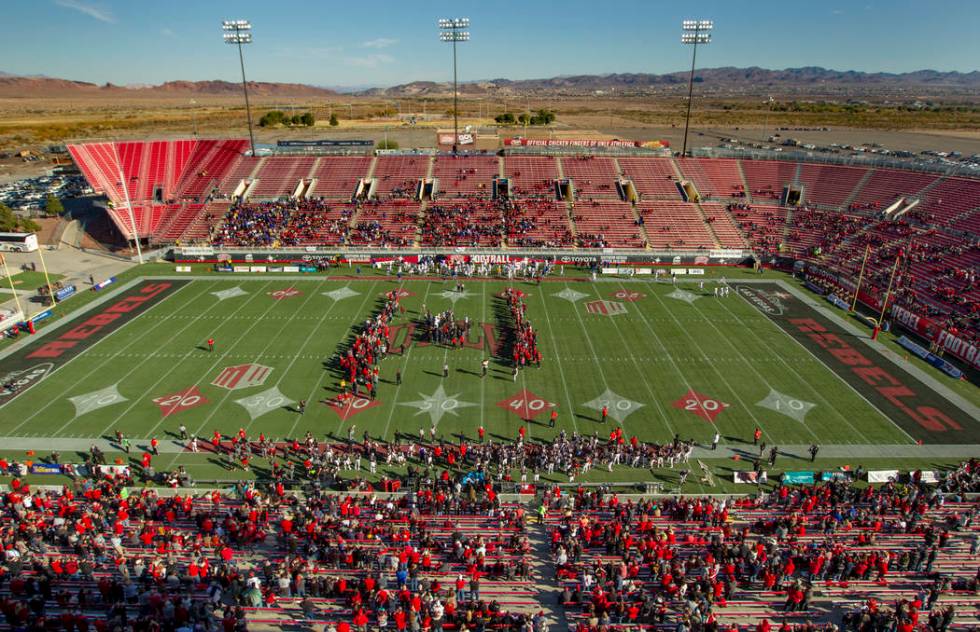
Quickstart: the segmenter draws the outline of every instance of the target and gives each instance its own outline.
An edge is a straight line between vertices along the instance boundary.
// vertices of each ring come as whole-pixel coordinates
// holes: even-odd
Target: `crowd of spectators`
[[[320,243],[329,239],[344,243],[348,234],[353,209],[343,209],[339,213],[334,212],[330,203],[317,199],[291,199],[286,201],[251,203],[237,203],[229,208],[217,226],[211,233],[211,242],[216,245],[232,245],[265,247],[290,246]]]
[[[930,629],[945,631],[956,618],[956,596],[963,596],[968,604],[977,593],[980,574],[975,564],[939,567],[942,559],[952,554],[974,558],[978,550],[978,504],[965,502],[963,493],[980,489],[980,463],[970,459],[949,475],[938,487],[914,480],[909,484],[859,488],[846,479],[795,488],[784,486],[752,498],[665,498],[621,501],[614,495],[582,489],[571,495],[556,492],[548,496],[551,540],[556,576],[563,586],[561,601],[578,617],[579,632],[606,629],[613,625],[637,626],[672,622],[678,631],[746,629],[734,624],[722,625],[718,619],[747,603],[785,620],[780,629],[813,629],[811,622],[796,628],[785,622],[798,612],[809,618],[815,591],[864,582],[886,590],[890,581],[912,580],[916,587],[869,597],[846,611],[841,621],[845,629],[859,631]],[[763,632],[775,627],[764,617],[753,628]],[[944,508],[947,502],[957,503],[951,511]]]

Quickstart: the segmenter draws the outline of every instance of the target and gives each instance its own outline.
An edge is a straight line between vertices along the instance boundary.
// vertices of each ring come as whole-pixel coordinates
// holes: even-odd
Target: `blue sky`
[[[495,78],[539,78],[565,74],[678,71],[689,65],[689,51],[679,43],[680,21],[689,17],[715,20],[713,45],[699,53],[699,66],[757,66],[779,68],[814,65],[837,69],[898,72],[922,69],[973,71],[980,59],[980,2],[969,0],[747,0],[668,2],[641,0],[596,1],[472,0],[441,1],[373,0],[368,2],[213,0],[34,0],[6,3],[0,35],[0,70],[18,74],[39,74],[103,83],[157,83],[174,79],[238,79],[237,55],[221,41],[220,20],[245,17],[254,23],[254,43],[245,51],[249,79],[331,85],[388,85],[415,80],[448,80],[451,76],[449,46],[437,41],[437,17],[471,17],[472,40],[460,47],[460,80]]]

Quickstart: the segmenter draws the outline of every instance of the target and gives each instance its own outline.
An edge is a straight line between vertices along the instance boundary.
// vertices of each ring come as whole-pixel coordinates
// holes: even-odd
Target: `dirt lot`
[[[0,98],[0,152],[25,149],[42,149],[50,144],[80,140],[170,137],[247,135],[244,106],[238,97],[188,95],[163,98]],[[695,103],[689,146],[715,146],[723,136],[758,142],[782,126],[830,127],[830,131],[780,133],[816,145],[877,143],[889,149],[959,151],[966,155],[980,153],[980,114],[969,108],[944,113],[871,107],[850,114],[838,111],[769,112],[760,104],[706,100]],[[465,97],[460,104],[460,125],[476,125],[482,131],[503,136],[524,135],[524,128],[497,129],[491,120],[496,114],[546,108],[557,112],[557,121],[551,129],[529,129],[530,135],[546,137],[556,134],[595,133],[608,137],[642,140],[666,139],[677,148],[682,142],[684,103],[676,99],[559,97],[540,98],[514,97],[505,100]],[[403,147],[434,147],[436,128],[451,128],[451,101],[444,99],[383,99],[339,95],[333,99],[262,97],[253,99],[253,118],[273,108],[296,113],[312,110],[318,120],[315,128],[256,128],[256,141],[270,144],[279,139],[320,138],[381,140],[386,136]],[[0,181],[43,172],[46,164],[0,159]],[[336,114],[340,124],[334,128],[327,124],[331,114]]]

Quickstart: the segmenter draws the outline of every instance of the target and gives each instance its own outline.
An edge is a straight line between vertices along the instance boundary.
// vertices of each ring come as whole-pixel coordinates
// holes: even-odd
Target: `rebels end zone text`
[[[737,292],[762,312],[787,333],[806,347],[825,364],[864,396],[890,419],[914,438],[931,443],[972,443],[980,440],[980,427],[960,411],[915,377],[903,371],[897,374],[884,368],[845,340],[829,321],[795,297],[786,297],[777,304],[770,298],[781,287],[767,284],[737,285]]]
[[[137,287],[125,291],[109,306],[58,336],[55,340],[45,343],[39,340],[3,359],[3,366],[8,375],[17,376],[18,389],[0,390],[0,406],[21,394],[78,355],[140,313],[146,310],[179,287],[185,285],[187,281],[147,282]]]

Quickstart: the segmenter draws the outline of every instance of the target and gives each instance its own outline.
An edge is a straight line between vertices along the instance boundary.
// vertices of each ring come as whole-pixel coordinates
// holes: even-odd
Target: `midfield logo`
[[[593,301],[585,304],[586,309],[589,313],[610,316],[625,314],[627,311],[623,303],[615,301],[602,300]]]
[[[263,384],[272,370],[270,367],[257,364],[242,364],[233,366],[227,367],[212,381],[212,385],[230,390],[239,390],[261,385]]]

